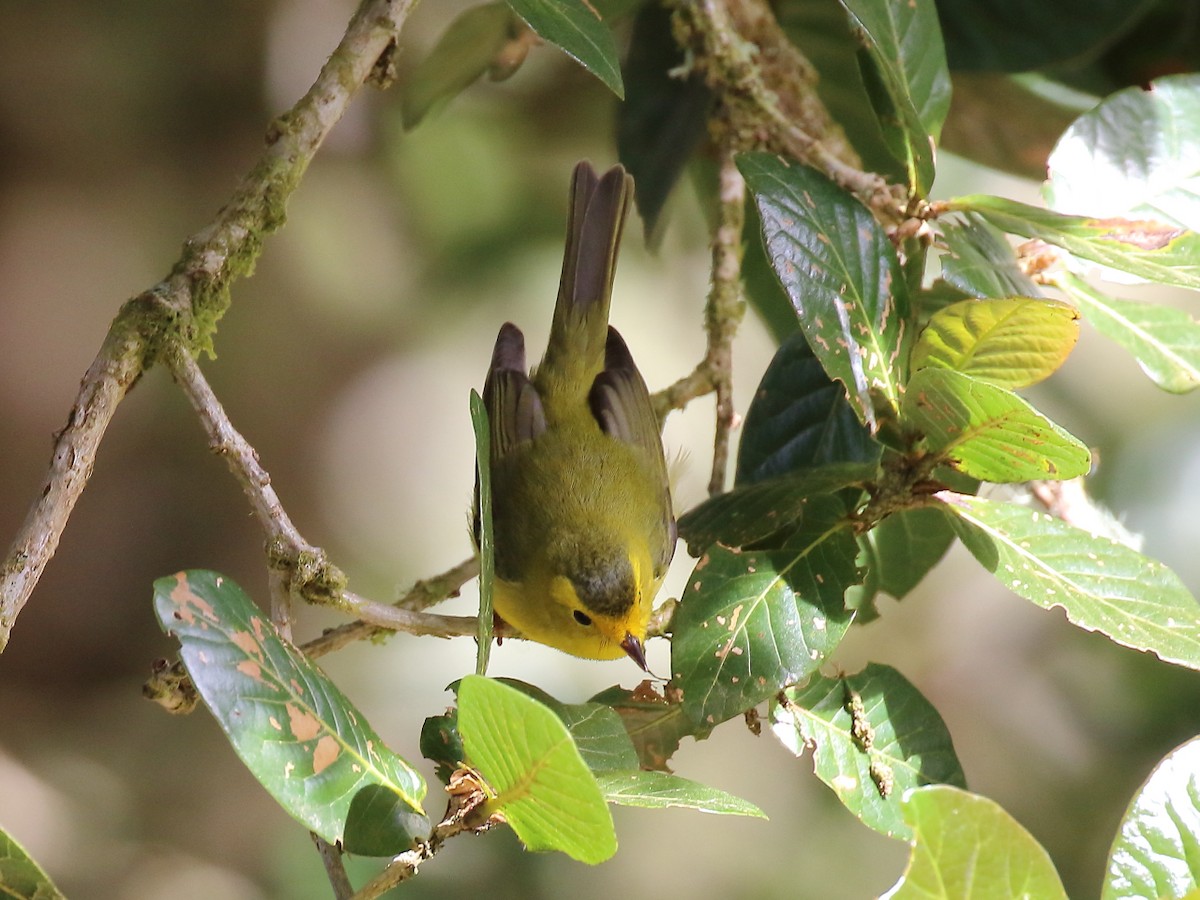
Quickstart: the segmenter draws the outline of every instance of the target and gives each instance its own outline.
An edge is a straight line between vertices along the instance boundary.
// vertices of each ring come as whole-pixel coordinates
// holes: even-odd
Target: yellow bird
[[[652,603],[673,555],[677,536],[660,433],[647,388],[621,336],[608,323],[614,269],[633,181],[619,165],[600,176],[584,161],[574,170],[563,269],[547,349],[540,366],[527,375],[523,332],[510,322],[501,326],[482,394],[490,421],[495,563],[494,607],[496,614],[526,637],[587,659],[614,659],[626,654],[645,670],[644,644]]]

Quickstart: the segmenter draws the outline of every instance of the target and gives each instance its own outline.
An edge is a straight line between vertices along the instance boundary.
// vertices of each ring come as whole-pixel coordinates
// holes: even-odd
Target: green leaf
[[[517,835],[529,850],[558,850],[582,862],[596,864],[610,858],[618,849],[612,819],[602,792],[564,724],[554,712],[517,689],[484,677],[471,675],[462,679],[458,687],[459,725],[469,760],[497,794],[489,804],[498,808]]]
[[[513,36],[515,25],[512,12],[504,2],[492,2],[469,8],[453,20],[431,51],[401,83],[401,110],[404,129],[412,129],[438,104],[452,99],[472,84],[491,67],[497,56]]]
[[[599,776],[597,780],[608,801],[615,804],[647,808],[682,807],[710,813],[747,816],[766,819],[766,815],[754,804],[720,790],[669,773],[633,770],[609,772]]]
[[[1149,91],[1133,86],[1113,94],[1079,118],[1062,135],[1050,157],[1046,196],[1051,207],[1057,211],[1101,217],[1121,217],[1158,220],[1200,232],[1200,73],[1160,78],[1151,83]]]
[[[1124,817],[1110,853],[1101,900],[1125,900],[1130,897],[1151,900],[1168,897],[1183,897],[1200,887],[1200,738],[1193,738],[1166,756],[1135,795]]]
[[[817,468],[832,463],[873,463],[878,461],[882,449],[867,433],[847,401],[844,388],[830,379],[810,349],[803,333],[795,333],[781,345],[764,374],[746,415],[738,452],[736,484],[755,482],[794,471]]]
[[[475,440],[476,464],[475,518],[477,525],[478,552],[480,565],[479,584],[480,599],[477,620],[477,634],[476,674],[486,674],[494,630],[493,599],[495,571],[495,554],[490,467],[487,461],[491,458],[489,422],[485,405],[479,393],[473,389],[470,394],[470,411]]]
[[[914,789],[903,800],[904,817],[915,832],[912,854],[902,879],[880,900],[929,900],[933,897],[960,900],[1068,900],[1049,855],[1037,841],[994,801],[951,786],[937,785]]]
[[[877,408],[892,416],[899,404],[903,332],[908,310],[907,291],[893,245],[870,212],[860,203],[818,172],[765,153],[739,154],[737,162],[756,201],[762,223],[764,242],[778,278],[791,300],[809,344],[830,377],[845,384],[852,407],[873,432],[878,428]]]
[[[414,835],[422,836],[429,834],[429,821],[425,816],[414,813],[405,801],[389,788],[379,784],[368,784],[357,791],[351,799],[347,813],[341,846],[348,853],[363,856],[394,856],[410,848]]]
[[[65,900],[64,896],[37,863],[32,859],[21,845],[4,830],[0,828],[0,896],[22,900]]]
[[[1062,365],[1077,341],[1079,312],[1073,307],[1059,301],[1014,297],[1010,298],[961,301],[944,308],[934,314],[914,345],[910,365],[913,372],[928,367],[940,367],[957,371],[1002,388],[1013,389],[1026,387],[1045,379]]]
[[[937,4],[951,69],[957,70],[1023,72],[1073,61],[1106,44],[1143,14],[1155,0],[1056,0],[1052,4],[1039,0],[938,0]]]
[[[620,98],[624,100],[624,91],[619,65],[618,51],[611,31],[587,0],[507,0],[510,7],[542,38],[560,48],[598,78]]]
[[[890,115],[895,116],[903,140],[892,150],[908,169],[909,183],[914,192],[926,197],[934,176],[934,146],[950,104],[950,82],[942,36],[933,0],[911,0],[902,4],[883,0],[841,0],[872,63],[873,72],[867,83],[876,75],[888,97],[890,109],[883,110],[876,104],[887,138]]]
[[[743,234],[742,281],[747,300],[752,308],[756,311],[777,344],[782,342],[799,331],[800,325],[790,299],[783,289],[768,257],[763,241],[761,220],[752,194],[747,196]]]
[[[667,763],[679,747],[681,738],[694,733],[694,726],[684,713],[682,704],[670,702],[655,690],[649,681],[632,691],[615,686],[592,697],[592,702],[605,704],[614,710],[620,717],[636,751],[639,766],[643,769],[669,771]]]
[[[1095,536],[1051,516],[1023,506],[943,493],[940,497],[961,540],[983,566],[994,574],[1013,592],[1045,608],[1062,607],[1071,623],[1087,630],[1101,632],[1118,644],[1153,653],[1165,661],[1200,670],[1200,605],[1171,569],[1111,539]]]
[[[466,756],[457,725],[457,709],[451,709],[445,714],[426,718],[422,727],[419,740],[419,747],[423,757],[435,763],[437,777],[444,784],[448,784],[453,773],[465,760]]]
[[[966,215],[962,221],[944,220],[939,223],[940,233],[949,253],[941,257],[942,277],[948,282],[970,296],[981,298],[1034,297],[1041,295],[1037,285],[1019,268],[1014,251],[1001,232],[976,215]]]
[[[754,483],[711,498],[679,518],[678,529],[693,556],[698,556],[707,548],[718,542],[730,548],[746,547],[758,543],[789,526],[804,514],[808,500],[814,496],[836,492],[848,487],[862,485],[877,474],[877,465],[846,463],[828,465]]]
[[[1155,384],[1171,393],[1183,393],[1193,390],[1200,382],[1200,323],[1185,311],[1151,303],[1119,300],[1108,296],[1077,277],[1064,273],[1055,277],[1055,283],[1074,300],[1085,317],[1104,335],[1128,350]]]
[[[647,3],[639,11],[635,20],[623,71],[627,99],[617,108],[617,143],[619,159],[634,178],[637,187],[635,199],[649,236],[657,238],[659,217],[670,193],[696,147],[706,134],[708,113],[713,103],[713,95],[697,72],[678,77],[671,74],[685,63],[683,52],[672,37],[670,10],[657,3]]]
[[[914,374],[907,388],[902,409],[903,422],[923,435],[926,452],[944,455],[960,472],[985,481],[1011,483],[1042,479],[1063,479],[1081,476],[1090,471],[1091,455],[1084,444],[1031,407],[1026,401],[1009,391],[945,368],[924,368]]]
[[[866,535],[874,550],[873,568],[877,588],[897,599],[903,599],[943,557],[956,537],[954,531],[945,518],[937,509],[904,509],[889,516]]]
[[[1200,289],[1200,234],[1180,227],[1157,222],[1112,218],[1100,219],[1065,215],[1014,201],[986,195],[972,195],[948,200],[947,209],[977,212],[1002,230],[1029,238],[1039,239],[1063,248],[1075,256],[1157,283]]]
[[[810,497],[800,524],[781,549],[737,552],[716,546],[699,560],[673,620],[672,661],[673,682],[682,691],[685,713],[703,732],[747,710],[786,686],[800,681],[818,668],[839,643],[853,618],[843,600],[846,589],[861,579],[855,561],[858,547],[842,503],[832,496]]]
[[[403,760],[389,751],[361,714],[315,664],[280,637],[272,625],[234,582],[211,571],[191,570],[155,581],[155,610],[162,627],[179,638],[186,671],[243,762],[288,813],[331,843],[340,842],[352,799],[365,788],[379,784],[397,797],[412,815],[408,844],[427,835],[430,827],[419,804],[425,793],[424,779]]]
[[[912,833],[901,812],[901,799],[907,789],[930,783],[944,783],[965,787],[965,779],[945,723],[930,702],[895,668],[873,663],[856,675],[834,679],[815,674],[805,687],[786,690],[787,704],[771,703],[772,729],[778,739],[798,757],[812,747],[816,774],[865,825],[889,837],[908,839]]]

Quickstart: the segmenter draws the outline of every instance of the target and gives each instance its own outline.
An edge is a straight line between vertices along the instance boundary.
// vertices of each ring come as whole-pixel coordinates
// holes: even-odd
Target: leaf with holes
[[[672,774],[656,771],[609,771],[598,776],[598,782],[608,801],[613,804],[646,808],[686,808],[709,813],[746,816],[766,819],[766,815],[754,804],[720,790]]]
[[[1000,299],[967,300],[952,304],[934,314],[914,345],[910,364],[913,371],[933,366],[954,370],[1003,388],[1014,389],[1030,386],[1046,378],[1061,366],[1077,342],[1079,312],[1073,307],[1059,301],[1015,297]]]
[[[0,896],[30,900],[64,900],[64,896],[37,863],[31,858],[20,844],[2,829],[0,829]]]
[[[599,787],[565,725],[553,711],[517,689],[486,677],[471,675],[462,679],[458,687],[459,727],[469,761],[481,774],[495,793],[487,807],[501,813],[528,850],[560,850],[575,859],[592,864],[602,862],[616,853],[617,845],[611,814]]]
[[[668,762],[679,747],[681,738],[694,733],[694,726],[684,713],[682,704],[670,702],[654,688],[653,683],[647,680],[632,691],[616,685],[592,697],[592,702],[605,704],[613,709],[620,717],[636,751],[638,763],[642,769],[669,771]]]
[[[1147,302],[1136,302],[1114,299],[1067,272],[1056,277],[1055,282],[1075,301],[1083,315],[1098,331],[1130,352],[1150,379],[1161,388],[1172,393],[1186,393],[1200,385],[1200,322],[1183,310]]]
[[[939,223],[939,230],[948,252],[941,257],[942,276],[946,281],[968,294],[977,298],[1034,297],[1040,293],[1036,285],[1019,267],[1013,249],[999,230],[977,215],[969,214],[960,221],[949,219]]]
[[[877,474],[877,466],[871,464],[845,463],[824,466],[743,486],[705,501],[681,517],[678,523],[679,533],[686,541],[692,555],[697,556],[716,542],[734,548],[755,545],[791,526],[805,515],[810,498],[839,491],[847,487],[860,486]]]
[[[898,407],[905,354],[905,324],[908,313],[908,295],[894,247],[869,210],[819,172],[765,153],[740,153],[736,161],[753,195],[760,215],[764,242],[775,273],[792,303],[810,347],[830,377],[844,384],[859,419],[875,432],[880,414],[892,417]]]
[[[274,627],[233,581],[211,571],[191,570],[155,581],[155,609],[162,628],[180,639],[183,663],[202,698],[226,733],[242,761],[288,813],[331,843],[340,842],[353,798],[367,787],[380,785],[401,801],[407,812],[407,845],[428,835],[429,823],[420,805],[426,787],[420,775],[387,747],[340,690],[317,666],[279,636]]]
[[[1200,738],[1194,738],[1167,755],[1137,792],[1125,814],[1110,853],[1101,899],[1185,897],[1200,888]]]
[[[902,4],[888,0],[839,0],[850,16],[853,28],[865,51],[859,62],[865,65],[863,75],[885,137],[893,153],[906,166],[910,187],[920,196],[927,195],[934,178],[934,146],[950,106],[951,85],[937,12],[933,0],[911,0]],[[870,90],[876,82],[880,91]]]
[[[1011,392],[948,369],[928,368],[915,372],[907,388],[902,409],[902,422],[922,435],[926,452],[943,455],[956,469],[977,479],[999,483],[1011,483],[1042,479],[1064,479],[1082,476],[1090,470],[1091,458],[1086,446]]]
[[[960,539],[981,564],[1013,592],[1045,608],[1062,607],[1071,623],[1087,630],[1101,632],[1118,644],[1153,653],[1165,661],[1200,670],[1200,605],[1171,569],[1112,539],[1096,536],[1029,507],[945,493],[939,495]]]
[[[806,686],[786,690],[787,704],[771,703],[772,729],[778,739],[798,757],[812,747],[816,773],[837,795],[843,804],[867,826],[889,837],[908,839],[912,831],[901,815],[901,799],[907,789],[934,782],[965,786],[965,779],[943,719],[923,695],[894,668],[873,663],[856,675],[833,679],[815,674]]]
[[[803,520],[780,549],[737,552],[714,546],[697,564],[674,618],[671,657],[673,682],[682,692],[684,711],[702,733],[756,705],[785,686],[796,683],[817,669],[841,641],[853,616],[844,603],[845,589],[861,580],[856,563],[857,543],[841,502],[832,496],[811,497]]]
[[[508,4],[540,37],[557,46],[599,79],[620,98],[625,99],[616,43],[612,33],[593,6],[586,0],[507,0]]]
[[[1037,841],[994,801],[948,785],[932,785],[913,790],[903,801],[904,818],[915,833],[910,859],[902,879],[880,900],[928,900],[932,898],[972,898],[976,900],[1009,900],[1013,898],[1036,898],[1040,900],[1067,900],[1067,896],[1049,855]]]
[[[876,463],[882,448],[868,434],[847,401],[844,389],[831,380],[809,347],[803,334],[796,333],[782,343],[764,374],[747,413],[738,450],[736,483],[742,485],[800,470],[808,470],[834,463]]]
[[[1061,136],[1049,158],[1045,191],[1051,207],[1062,212],[1103,217],[1151,218],[1200,231],[1200,74],[1192,73],[1155,79],[1146,91],[1136,85],[1117,92],[1077,119]]]
[[[1200,290],[1200,234],[1179,226],[1155,221],[1123,218],[1089,218],[1065,215],[1003,198],[985,195],[971,195],[947,201],[946,209],[976,212],[1004,231],[1033,239],[1039,239],[1063,248],[1074,256],[1148,281]],[[1085,270],[1091,267],[1075,262],[1073,268]]]

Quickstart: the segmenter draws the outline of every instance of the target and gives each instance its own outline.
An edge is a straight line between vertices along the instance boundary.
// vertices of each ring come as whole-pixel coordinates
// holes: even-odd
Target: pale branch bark
[[[228,305],[230,283],[251,271],[265,236],[278,229],[284,221],[286,203],[311,159],[362,84],[388,70],[387,58],[416,0],[362,0],[343,37],[305,97],[270,126],[266,150],[210,224],[184,242],[183,254],[167,278],[123,305],[84,379],[65,426],[56,436],[46,480],[0,567],[0,653],[6,647],[16,620],[56,550],[64,528],[92,472],[97,450],[118,404],[144,371],[155,361],[165,341],[184,341],[195,352],[210,348],[216,324]]]
[[[341,852],[337,847],[318,835],[314,831],[309,833],[320,856],[333,892],[334,900],[349,900],[354,894],[353,886],[345,869]]]

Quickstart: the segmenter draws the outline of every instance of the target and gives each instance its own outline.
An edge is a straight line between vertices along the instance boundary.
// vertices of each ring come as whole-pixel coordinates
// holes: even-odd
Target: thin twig
[[[185,242],[183,254],[167,278],[123,305],[83,381],[64,428],[57,434],[47,476],[0,569],[0,653],[5,648],[17,618],[55,552],[67,522],[93,470],[97,449],[121,399],[156,358],[165,339],[182,339],[197,351],[210,347],[216,324],[229,303],[229,284],[252,269],[265,237],[284,222],[286,203],[316,151],[347,108],[358,87],[381,71],[379,60],[389,52],[416,0],[364,0],[350,21],[343,39],[325,64],[309,92],[294,107],[272,125],[263,154],[212,222]]]
[[[316,846],[332,888],[335,900],[349,900],[354,894],[353,888],[344,866],[341,851],[336,847],[314,832],[310,832],[310,836]]]

